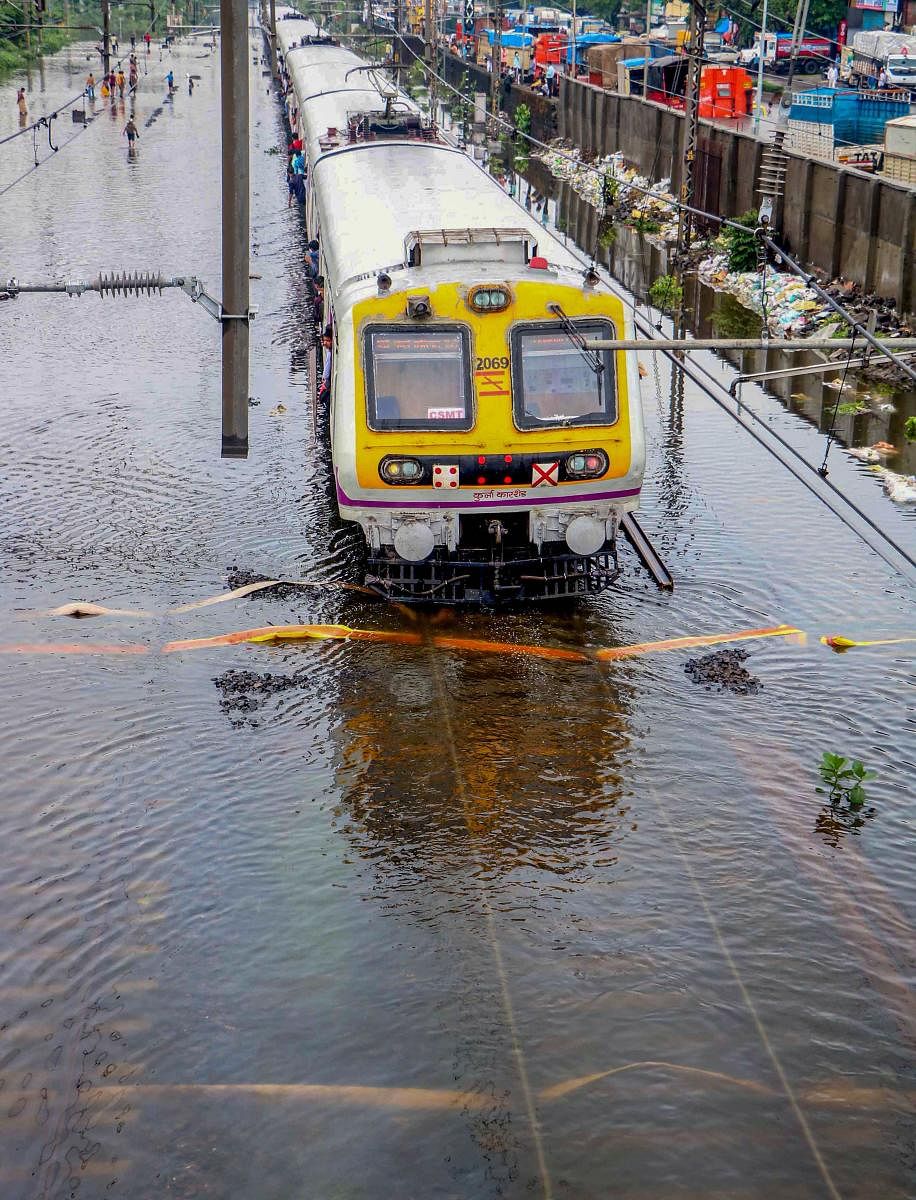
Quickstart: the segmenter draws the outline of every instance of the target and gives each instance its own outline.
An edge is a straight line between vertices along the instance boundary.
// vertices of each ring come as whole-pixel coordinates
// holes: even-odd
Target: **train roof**
[[[332,294],[349,281],[406,264],[411,241],[439,242],[438,252],[424,252],[423,262],[474,261],[481,277],[513,277],[527,271],[523,250],[535,248],[554,265],[580,272],[582,263],[515,201],[467,153],[440,141],[387,137],[350,143],[347,136],[348,115],[381,109],[385,102],[378,88],[367,83],[367,72],[351,73],[366,62],[339,45],[300,41],[318,34],[312,21],[280,19],[277,23],[278,36],[295,89],[310,166],[310,186],[315,189],[321,213],[321,235]],[[412,116],[420,113],[416,105],[399,91],[396,109]]]
[[[327,153],[313,169],[313,185],[321,190],[323,247],[329,271],[337,286],[358,276],[405,264],[411,241],[418,235],[443,239],[448,258],[477,262],[484,278],[496,270],[500,277],[519,275],[526,269],[519,234],[553,264],[580,271],[582,265],[563,245],[513,201],[491,177],[461,150],[426,143],[376,142]]]

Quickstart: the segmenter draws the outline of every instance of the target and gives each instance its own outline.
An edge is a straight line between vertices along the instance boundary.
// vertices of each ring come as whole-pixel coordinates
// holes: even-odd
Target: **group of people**
[[[536,94],[554,97],[559,94],[559,76],[554,64],[550,62],[544,67],[541,63],[535,66],[534,74],[529,86]]]
[[[317,394],[318,401],[325,402],[329,399],[332,359],[333,337],[332,323],[325,321],[325,280],[320,271],[320,243],[315,237],[308,241],[304,257],[305,270],[311,295],[314,326],[316,333],[321,330],[318,360],[322,372]],[[302,140],[297,136],[290,141],[288,148],[287,175],[288,207],[292,206],[294,200],[304,205],[307,192],[307,171]]]
[[[97,82],[103,98],[120,96],[123,100],[126,88],[132,93],[137,89],[139,78],[138,60],[135,54],[131,53],[128,64],[128,72],[125,73],[123,63],[119,60],[116,67],[110,68],[108,72],[101,75],[98,82],[93,70],[87,75],[85,83],[85,94],[88,99],[95,100]]]
[[[291,207],[294,199],[303,206],[306,199],[306,180],[307,174],[301,138],[295,138],[291,143],[289,149],[289,157],[287,169],[288,207]]]

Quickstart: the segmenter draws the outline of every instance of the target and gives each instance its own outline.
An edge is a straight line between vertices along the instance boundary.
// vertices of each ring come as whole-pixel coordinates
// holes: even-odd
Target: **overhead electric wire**
[[[853,344],[850,348],[849,355],[846,361],[838,390],[828,431],[823,460],[818,472],[822,479],[827,479],[827,463],[830,449],[834,439],[835,425],[843,393],[845,389],[847,375],[852,361],[855,339],[853,334]]]
[[[0,189],[0,198],[41,167],[55,158],[58,152],[71,143],[94,124],[101,112],[107,110],[103,109],[94,114],[92,118],[84,122],[81,128],[69,138],[54,149],[54,152],[32,166],[22,174]],[[41,125],[44,120],[49,122],[50,118],[41,118],[31,126],[17,131],[11,135],[3,140],[8,141]],[[86,95],[85,90],[55,111],[62,111],[77,101],[80,97]],[[139,36],[141,40],[154,24],[153,19]],[[135,85],[128,90],[128,95],[136,95],[137,89]],[[117,60],[120,66],[122,60],[119,56]]]
[[[0,189],[0,197],[2,197],[13,188],[41,167],[54,160],[58,152],[71,143],[94,124],[94,119],[87,122],[69,138],[57,147],[56,151],[33,165],[21,175]]]
[[[752,409],[736,400],[737,412],[717,392],[723,385],[700,364],[669,350],[662,350],[673,366],[686,374],[729,416],[784,467],[853,533],[896,571],[903,573],[912,581],[916,579],[916,559],[830,480],[820,475],[817,467]],[[848,322],[855,336],[863,336],[885,354],[902,370],[916,378],[916,373],[883,346],[824,292],[831,307]],[[710,220],[738,228],[746,234],[750,231],[736,222],[674,200],[667,203]],[[812,278],[767,236],[766,244],[787,263],[795,273],[808,282]],[[640,316],[634,303],[633,310],[635,323],[650,341],[656,337],[656,330],[650,319]],[[849,508],[866,527],[865,532],[833,503],[831,495],[824,495],[820,488],[824,488]],[[548,150],[552,148],[497,116],[495,122],[520,134],[533,144]],[[464,100],[464,94],[423,62],[424,69],[442,82],[448,90]],[[605,174],[562,152],[552,151],[599,174]],[[744,413],[767,433],[768,438],[743,419]],[[782,454],[784,449],[807,470],[802,471]],[[893,555],[867,533],[870,529],[893,551]],[[592,265],[575,249],[569,251],[585,266]],[[407,47],[404,38],[396,32],[396,37]],[[650,194],[648,189],[636,187],[637,191]]]
[[[19,137],[45,125],[85,96],[85,89],[69,100],[59,106],[51,113],[39,118],[35,121],[0,139],[0,146],[7,144]]]
[[[862,337],[892,362],[894,366],[916,382],[916,371],[897,356],[885,343],[876,338],[822,288],[810,271],[806,271],[769,236],[764,236],[764,240],[772,252],[781,260],[847,322],[854,333]],[[746,235],[750,232],[748,227],[734,220],[684,203],[674,198],[661,197],[657,191],[642,187],[630,181],[619,181],[621,190],[630,188],[667,206],[737,230]],[[499,116],[488,115],[488,120],[509,130],[536,146],[559,157],[604,179],[606,172],[580,160],[573,155],[552,147]],[[465,102],[467,97],[424,62],[417,58],[426,73],[435,77],[450,91]],[[409,45],[400,33],[394,33],[395,37],[409,50]]]
[[[741,15],[726,5],[722,4],[717,6],[727,13],[737,21],[745,22],[759,32],[764,32],[764,27],[748,16]],[[835,41],[806,29],[801,31],[799,46],[800,50],[802,40],[806,38],[821,38],[821,40],[830,42]],[[831,55],[824,54],[819,51],[811,51],[804,56],[810,58],[818,58],[830,63],[835,61]],[[771,12],[768,19],[788,27],[795,24]]]

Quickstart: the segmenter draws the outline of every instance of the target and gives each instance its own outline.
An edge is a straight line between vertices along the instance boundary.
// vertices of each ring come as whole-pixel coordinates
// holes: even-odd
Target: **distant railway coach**
[[[335,491],[341,517],[360,526],[367,542],[369,585],[394,598],[452,603],[570,597],[601,591],[615,579],[618,528],[624,514],[638,506],[644,466],[644,437],[635,357],[622,351],[589,349],[590,340],[633,337],[622,301],[462,151],[445,142],[383,70],[322,37],[310,22],[288,17],[277,22],[279,46],[292,87],[289,107],[308,165],[306,232],[319,240],[327,319],[334,326],[329,425]]]

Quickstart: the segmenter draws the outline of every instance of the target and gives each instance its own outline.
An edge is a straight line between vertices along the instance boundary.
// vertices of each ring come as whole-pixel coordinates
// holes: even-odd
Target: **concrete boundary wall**
[[[779,221],[788,253],[832,278],[843,277],[884,298],[894,299],[901,314],[916,314],[916,188],[790,152],[788,156],[785,199]],[[655,180],[670,178],[675,193],[681,185],[680,143],[683,115],[664,106],[621,95],[585,83],[563,79],[559,104],[558,134],[580,147],[587,159],[620,151],[640,172]],[[756,182],[765,143],[746,133],[702,121],[698,147],[696,194],[697,206],[732,218],[757,207]]]

